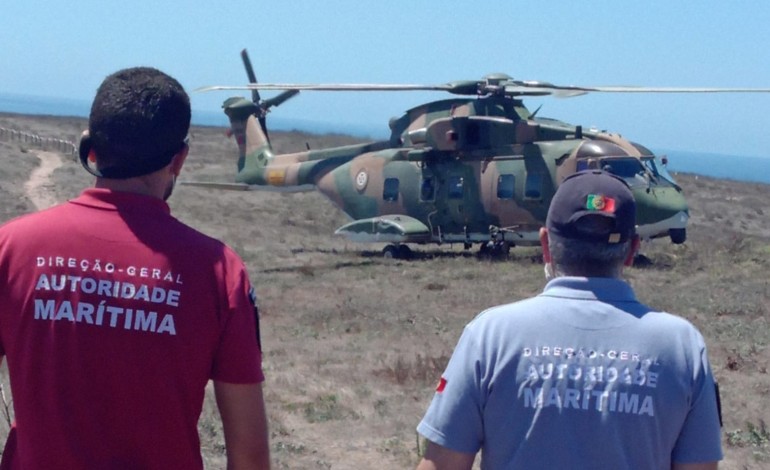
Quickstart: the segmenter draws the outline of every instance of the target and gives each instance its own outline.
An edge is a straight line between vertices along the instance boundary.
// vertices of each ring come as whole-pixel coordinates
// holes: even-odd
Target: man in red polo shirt
[[[50,209],[13,220],[0,229],[0,352],[8,362],[16,421],[2,456],[1,468],[158,468],[203,468],[197,427],[207,382],[212,379],[222,420],[229,468],[269,468],[269,456],[255,298],[244,264],[230,248],[174,219],[166,203],[188,153],[187,138],[190,123],[190,100],[178,81],[155,69],[142,67],[123,70],[107,77],[97,92],[90,112],[89,129],[81,143],[81,162],[96,178],[95,188],[87,189],[77,198]]]

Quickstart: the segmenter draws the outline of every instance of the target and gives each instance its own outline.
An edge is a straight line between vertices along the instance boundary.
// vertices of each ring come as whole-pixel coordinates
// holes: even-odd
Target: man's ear
[[[548,233],[547,228],[541,227],[539,234],[540,243],[542,248],[543,255],[543,259],[545,263],[551,263],[551,258],[550,251],[548,243]]]
[[[89,131],[85,129],[81,134],[79,149],[80,159],[82,164],[87,166],[88,162],[95,164],[96,162],[96,156],[94,151],[92,147],[92,143]]]
[[[184,145],[180,151],[173,157],[171,164],[171,170],[175,176],[179,176],[184,163],[189,152],[189,145]]]
[[[636,235],[632,238],[630,247],[629,252],[624,262],[624,266],[628,267],[632,266],[635,257],[640,247],[640,239],[638,235]]]

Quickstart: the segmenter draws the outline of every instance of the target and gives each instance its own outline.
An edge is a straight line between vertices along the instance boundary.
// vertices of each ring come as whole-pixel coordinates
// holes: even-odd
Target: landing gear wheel
[[[504,241],[490,241],[481,243],[479,248],[478,255],[483,257],[498,258],[505,257],[509,254],[511,246],[510,242]]]
[[[390,244],[383,248],[382,252],[384,258],[391,259],[410,259],[413,255],[413,251],[406,245],[400,244],[398,245],[394,244]]]
[[[638,253],[634,256],[633,263],[633,267],[638,268],[644,268],[648,267],[653,266],[654,262],[650,258],[643,254]]]
[[[388,244],[390,245],[385,246],[382,251],[383,257],[387,259],[395,259],[399,258],[399,250],[397,246],[392,244]]]
[[[677,229],[669,229],[669,234],[672,244],[683,244],[686,240],[686,229],[682,228]]]

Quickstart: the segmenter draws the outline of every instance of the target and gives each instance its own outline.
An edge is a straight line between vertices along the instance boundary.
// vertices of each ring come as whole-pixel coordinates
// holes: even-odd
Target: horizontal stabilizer
[[[307,192],[315,190],[315,185],[283,186],[277,186],[253,185],[242,183],[213,182],[191,181],[181,181],[179,185],[202,187],[213,189],[241,191],[252,191],[275,192],[286,193]]]
[[[423,243],[431,241],[431,233],[428,227],[417,219],[403,215],[386,215],[377,217],[356,220],[342,226],[334,232],[338,235],[342,235],[355,242],[376,242],[399,243]]]
[[[182,181],[178,183],[181,185],[190,186],[204,187],[213,189],[230,190],[242,191],[246,191],[250,189],[248,184],[238,183],[205,182],[189,181]]]

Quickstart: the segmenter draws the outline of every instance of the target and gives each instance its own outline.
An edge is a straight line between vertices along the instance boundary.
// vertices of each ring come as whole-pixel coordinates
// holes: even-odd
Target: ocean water
[[[90,112],[90,102],[83,100],[43,97],[27,95],[0,93],[0,112],[9,112],[13,113],[64,116],[87,117]],[[224,113],[219,113],[193,110],[193,123],[197,125],[226,126],[228,122]]]
[[[667,155],[669,162],[666,168],[672,172],[684,172],[719,178],[770,184],[770,154],[766,157],[732,155],[674,150],[652,149],[657,155]]]
[[[657,155],[666,155],[669,161],[668,170],[672,172],[684,172],[713,177],[770,184],[770,154],[766,157],[731,155],[653,148]],[[0,112],[87,117],[90,110],[90,103],[83,100],[43,97],[15,94],[0,93]],[[331,123],[297,120],[289,120],[278,117],[271,117],[270,127],[279,130],[302,130],[315,133],[338,132],[364,137],[380,133],[364,127],[356,128],[341,128]],[[228,126],[227,118],[220,112],[193,110],[192,120],[194,125]]]

